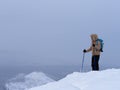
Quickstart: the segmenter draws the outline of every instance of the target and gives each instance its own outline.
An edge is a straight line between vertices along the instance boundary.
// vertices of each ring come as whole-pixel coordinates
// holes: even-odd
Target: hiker
[[[97,34],[92,34],[91,37],[91,44],[90,48],[86,50],[85,48],[83,51],[84,53],[92,51],[92,60],[91,64],[93,72],[94,71],[99,71],[99,64],[100,52],[102,52],[101,49],[101,44],[99,40],[98,42],[98,38]]]

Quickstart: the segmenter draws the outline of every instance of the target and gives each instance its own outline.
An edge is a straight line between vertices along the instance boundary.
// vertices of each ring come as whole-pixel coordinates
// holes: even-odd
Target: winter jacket
[[[100,55],[100,50],[101,46],[100,41],[96,41],[98,42],[93,42],[90,48],[86,50],[88,51],[86,52],[92,51],[92,56],[96,55]],[[95,44],[95,47],[92,45]]]
[[[96,55],[100,55],[101,50],[100,52],[101,46],[100,41],[97,41],[98,37],[96,34],[93,34],[91,35],[92,43],[89,49],[86,50],[87,52],[92,51],[92,56]],[[93,46],[94,43],[95,46]]]

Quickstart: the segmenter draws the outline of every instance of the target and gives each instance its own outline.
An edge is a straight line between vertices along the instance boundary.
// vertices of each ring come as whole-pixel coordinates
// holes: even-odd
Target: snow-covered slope
[[[83,73],[75,72],[73,74],[69,75],[63,79],[55,82],[48,83],[48,84],[33,88],[29,89],[30,90],[120,90],[120,69],[109,69],[111,70],[98,71],[98,72],[96,71],[92,71],[87,73]]]
[[[16,77],[9,80],[9,81],[6,85],[7,90],[23,90],[38,86],[46,84],[55,81],[53,80],[44,74],[45,73],[39,72],[34,72],[27,75],[23,74],[21,74],[17,75]]]

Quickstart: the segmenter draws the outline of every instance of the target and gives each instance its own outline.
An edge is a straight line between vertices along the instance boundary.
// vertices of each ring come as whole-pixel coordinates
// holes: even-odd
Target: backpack
[[[98,40],[100,42],[101,46],[100,52],[103,52],[103,46],[104,44],[102,39],[97,39],[96,42],[98,45]]]

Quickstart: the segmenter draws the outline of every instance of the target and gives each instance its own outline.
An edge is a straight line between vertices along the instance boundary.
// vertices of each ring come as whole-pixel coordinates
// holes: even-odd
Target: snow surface
[[[48,84],[33,88],[29,89],[30,90],[120,90],[120,69],[109,69],[111,70],[97,71],[92,71],[87,73],[83,73],[75,72],[67,76],[63,79],[58,81],[56,81],[49,83]],[[27,88],[26,90],[28,90]]]
[[[55,81],[44,74],[45,73],[39,72],[34,72],[27,75],[23,74],[21,74],[18,75],[14,78],[10,79],[8,83],[6,85],[7,90],[23,90],[38,86],[46,84]]]

